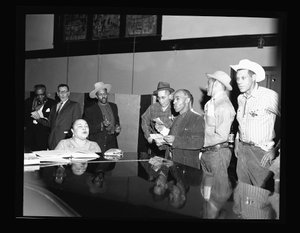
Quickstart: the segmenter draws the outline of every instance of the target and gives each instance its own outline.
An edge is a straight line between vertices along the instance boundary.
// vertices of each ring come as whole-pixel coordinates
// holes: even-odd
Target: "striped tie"
[[[62,101],[58,104],[57,108],[56,115],[58,115],[62,107],[63,103]]]

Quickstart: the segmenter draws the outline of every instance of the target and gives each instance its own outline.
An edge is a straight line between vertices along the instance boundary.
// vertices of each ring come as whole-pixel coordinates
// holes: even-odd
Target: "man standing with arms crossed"
[[[240,61],[238,65],[230,65],[236,72],[236,82],[241,93],[238,97],[238,102],[237,119],[239,124],[238,131],[235,142],[235,154],[237,157],[237,171],[238,183],[234,197],[235,201],[234,212],[243,218],[271,218],[271,206],[268,200],[270,192],[267,188],[266,184],[272,177],[269,169],[271,162],[275,157],[275,153],[278,145],[274,148],[274,142],[275,134],[274,127],[276,116],[280,116],[278,105],[278,95],[275,91],[259,86],[258,83],[265,79],[265,71],[260,65],[247,59]]]

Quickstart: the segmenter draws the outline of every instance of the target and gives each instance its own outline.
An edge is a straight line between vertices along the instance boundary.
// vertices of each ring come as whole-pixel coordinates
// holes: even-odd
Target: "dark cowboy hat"
[[[165,90],[169,90],[171,93],[174,92],[174,89],[170,87],[170,84],[166,82],[159,82],[157,87],[157,91],[156,89],[153,93],[157,95],[158,91]]]

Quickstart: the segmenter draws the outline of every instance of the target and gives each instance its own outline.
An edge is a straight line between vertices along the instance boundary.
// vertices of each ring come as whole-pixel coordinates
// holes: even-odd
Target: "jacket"
[[[48,141],[49,147],[50,150],[54,150],[57,145],[60,141],[60,140],[65,139],[71,128],[71,127],[75,120],[80,119],[82,115],[80,105],[79,103],[68,99],[66,103],[63,106],[57,116],[56,109],[57,105],[53,105],[50,112],[49,118],[50,119],[46,120],[42,118],[38,121],[44,123],[41,123],[49,127],[50,127],[51,132],[50,133]]]
[[[101,149],[102,153],[106,151],[111,148],[118,148],[117,137],[116,139],[117,134],[116,133],[112,134],[108,134],[103,124],[104,119],[100,108],[97,103],[96,103],[91,106],[86,108],[84,113],[84,117],[83,117],[87,122],[89,126],[89,139],[93,141],[97,142]],[[111,107],[114,116],[115,122],[115,124],[120,124],[117,105],[114,103],[108,102],[108,103]]]
[[[188,110],[188,111],[178,126],[177,130],[177,134],[175,137],[172,147],[168,146],[166,152],[166,157],[170,155],[170,151],[172,151],[172,160],[179,163],[198,168],[200,168],[199,157],[200,149],[203,147],[204,143],[205,125],[203,117],[197,113],[192,110]],[[172,135],[172,125],[169,134]]]

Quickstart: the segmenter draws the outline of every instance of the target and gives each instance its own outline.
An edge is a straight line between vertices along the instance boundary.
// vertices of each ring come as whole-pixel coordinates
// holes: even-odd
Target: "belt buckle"
[[[216,152],[217,151],[221,148],[221,144],[218,144],[212,147],[212,151]]]

